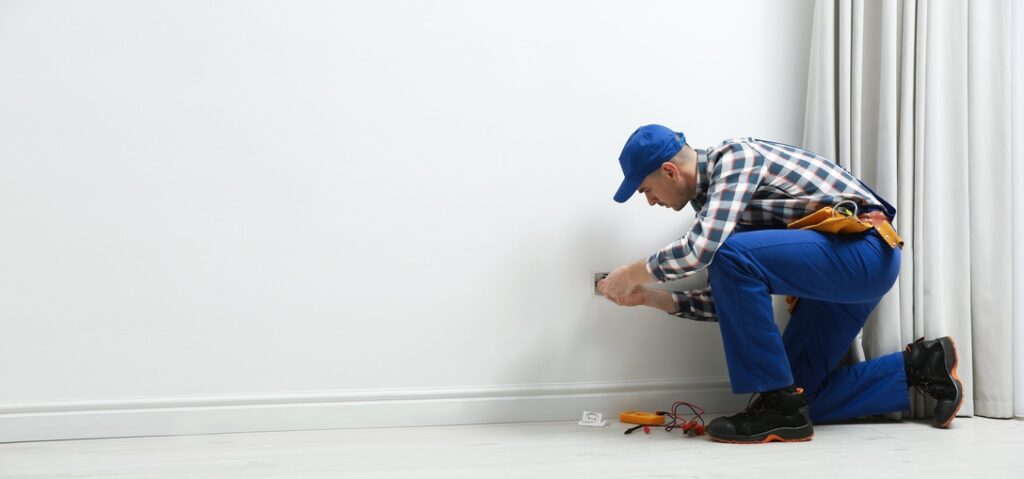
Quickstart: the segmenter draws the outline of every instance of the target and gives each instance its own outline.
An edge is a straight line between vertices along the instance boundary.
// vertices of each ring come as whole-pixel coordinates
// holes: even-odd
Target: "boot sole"
[[[946,369],[948,375],[955,385],[956,395],[954,401],[956,405],[951,415],[941,420],[942,422],[936,421],[936,425],[941,428],[948,428],[951,423],[955,418],[963,403],[964,398],[963,391],[963,386],[957,373],[958,361],[958,356],[954,339],[948,336],[940,339],[940,343],[943,349]]]
[[[777,428],[755,436],[734,436],[728,435],[716,436],[709,433],[709,437],[713,440],[717,442],[736,444],[762,444],[772,442],[804,442],[809,441],[814,437],[812,424],[796,428]]]

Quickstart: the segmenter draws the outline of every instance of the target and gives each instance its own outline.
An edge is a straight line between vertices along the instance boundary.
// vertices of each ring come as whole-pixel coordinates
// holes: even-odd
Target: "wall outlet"
[[[608,276],[610,272],[593,272],[593,291],[594,295],[599,296],[603,296],[601,292],[597,288],[597,283],[602,279]]]

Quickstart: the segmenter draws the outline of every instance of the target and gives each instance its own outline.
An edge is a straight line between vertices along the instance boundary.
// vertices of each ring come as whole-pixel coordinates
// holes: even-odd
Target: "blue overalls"
[[[848,367],[836,368],[872,311],[895,282],[900,268],[901,250],[888,245],[874,229],[859,234],[838,235],[805,230],[784,230],[772,229],[732,233],[721,246],[709,266],[709,280],[723,340],[732,389],[736,393],[754,393],[795,385],[804,389],[813,422],[827,422],[909,409],[909,395],[902,352],[897,352]],[[784,333],[780,334],[773,315],[772,294],[800,297]],[[896,209],[881,199],[891,218]]]

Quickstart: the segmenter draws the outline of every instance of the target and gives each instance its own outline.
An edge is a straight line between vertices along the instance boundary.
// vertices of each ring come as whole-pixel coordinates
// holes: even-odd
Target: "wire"
[[[699,420],[702,430],[706,426],[705,421],[702,415],[705,413],[704,409],[694,404],[683,401],[675,401],[671,408],[671,412],[661,411],[656,411],[655,414],[666,416],[672,421],[661,426],[641,425],[633,426],[625,431],[624,434],[630,434],[639,429],[643,428],[645,432],[649,432],[651,427],[663,427],[667,433],[677,428],[682,428],[684,433],[689,432]],[[692,414],[691,418],[687,420],[685,412],[680,414],[679,409],[684,407],[688,408]],[[688,423],[691,426],[687,427]]]

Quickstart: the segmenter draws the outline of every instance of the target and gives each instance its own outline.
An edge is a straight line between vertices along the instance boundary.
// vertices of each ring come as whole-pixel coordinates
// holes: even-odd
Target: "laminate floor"
[[[936,429],[923,422],[871,422],[816,426],[816,436],[811,442],[738,445],[715,443],[704,437],[683,437],[678,430],[670,433],[657,429],[623,436],[625,426],[613,420],[605,428],[586,428],[567,422],[306,431],[55,441],[0,444],[0,478],[348,478],[512,478],[535,477],[568,478],[741,477],[839,477],[1024,478],[1024,421],[959,417],[949,430]]]

